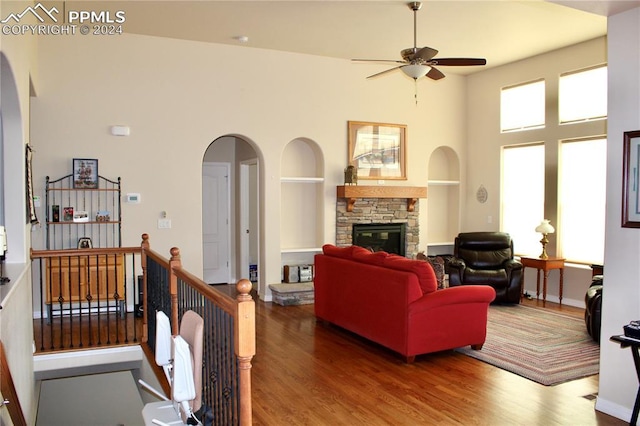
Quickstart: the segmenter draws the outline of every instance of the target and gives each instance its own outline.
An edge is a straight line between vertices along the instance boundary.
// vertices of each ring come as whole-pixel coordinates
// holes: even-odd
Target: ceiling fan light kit
[[[471,66],[486,65],[486,60],[482,58],[434,58],[438,54],[438,50],[428,47],[417,48],[417,12],[422,6],[422,2],[410,2],[406,5],[413,11],[414,17],[414,44],[413,48],[408,48],[401,51],[402,61],[396,60],[353,59],[353,61],[364,62],[374,62],[398,64],[393,68],[368,76],[367,78],[376,77],[398,69],[402,70],[404,74],[416,80],[424,76],[434,80],[438,80],[446,76],[434,66],[436,65],[445,66]]]
[[[405,65],[399,68],[408,76],[414,79],[420,78],[424,76],[429,72],[431,68],[429,66],[421,64],[411,64]]]

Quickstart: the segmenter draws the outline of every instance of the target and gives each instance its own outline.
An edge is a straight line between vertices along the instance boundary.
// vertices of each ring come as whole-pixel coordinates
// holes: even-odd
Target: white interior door
[[[203,280],[207,283],[211,284],[230,283],[230,233],[229,218],[230,212],[229,189],[229,177],[230,165],[226,163],[203,163],[203,170],[202,174],[203,184],[202,202],[203,208],[202,216],[203,242]]]

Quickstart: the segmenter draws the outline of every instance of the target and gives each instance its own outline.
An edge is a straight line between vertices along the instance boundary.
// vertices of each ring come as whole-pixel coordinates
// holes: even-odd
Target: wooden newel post
[[[178,293],[177,289],[178,287],[177,283],[178,279],[174,272],[174,268],[182,268],[181,262],[180,251],[176,246],[170,249],[171,256],[169,263],[170,268],[169,285],[169,291],[171,299],[171,317],[172,335],[179,335],[178,301]]]
[[[147,313],[148,311],[147,302],[147,251],[150,249],[149,236],[147,233],[141,235],[142,240],[141,245],[141,263],[143,279],[142,284],[142,300],[137,301],[139,304],[142,303],[143,320],[142,337],[142,342],[148,342],[148,330]]]
[[[250,281],[246,279],[242,279],[235,285],[238,292],[237,301],[237,325],[235,331],[236,334],[235,339],[236,344],[235,351],[239,361],[240,401],[240,425],[252,425],[251,386],[251,361],[256,352],[255,321],[255,303],[249,293],[252,289],[252,285]]]

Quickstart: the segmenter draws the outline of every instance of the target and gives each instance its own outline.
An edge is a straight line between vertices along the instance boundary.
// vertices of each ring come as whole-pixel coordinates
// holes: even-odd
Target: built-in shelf
[[[281,177],[281,182],[300,183],[315,183],[324,182],[324,178],[322,177]]]
[[[461,215],[461,183],[460,160],[455,150],[447,146],[440,146],[433,151],[429,159],[427,184],[429,189],[429,202],[427,206],[427,247],[435,252],[448,251],[453,247],[453,241],[459,232]],[[421,228],[420,237],[424,235]]]
[[[321,148],[314,142],[306,139],[294,139],[288,143],[282,153],[281,166],[279,177],[281,191],[280,196],[280,257],[281,265],[312,264],[315,254],[322,252],[321,247],[325,240],[324,233],[324,159]]]
[[[460,181],[456,180],[428,180],[428,185],[459,185],[460,183]]]
[[[393,186],[371,186],[345,185],[343,186],[337,186],[337,198],[347,198],[347,211],[352,213],[355,202],[358,198],[407,198],[407,211],[413,212],[418,198],[427,198],[427,187]]]
[[[311,247],[307,248],[285,248],[281,249],[281,253],[307,253],[322,252],[322,248],[320,247]]]

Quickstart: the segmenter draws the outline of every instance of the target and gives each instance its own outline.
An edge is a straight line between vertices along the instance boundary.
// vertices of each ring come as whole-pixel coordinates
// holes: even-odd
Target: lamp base
[[[539,257],[541,259],[548,259],[549,257],[546,251],[546,246],[549,241],[547,238],[547,234],[543,234],[543,238],[540,241],[540,242],[542,246],[542,252]]]

